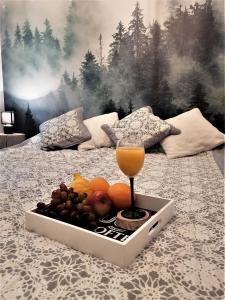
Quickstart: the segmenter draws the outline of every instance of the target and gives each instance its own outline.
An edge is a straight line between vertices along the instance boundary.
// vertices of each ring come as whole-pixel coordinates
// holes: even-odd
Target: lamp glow
[[[5,125],[4,126],[4,131],[6,134],[10,134],[13,133],[13,127],[15,119],[14,118],[14,112],[12,111],[3,111],[5,112],[1,112],[1,124]]]

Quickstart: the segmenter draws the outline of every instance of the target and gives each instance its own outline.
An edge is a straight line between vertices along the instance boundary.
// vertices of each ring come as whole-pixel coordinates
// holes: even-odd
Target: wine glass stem
[[[134,197],[134,177],[129,177],[130,181],[131,195],[131,210],[133,210],[134,212],[135,208],[135,204],[134,200],[135,202]]]

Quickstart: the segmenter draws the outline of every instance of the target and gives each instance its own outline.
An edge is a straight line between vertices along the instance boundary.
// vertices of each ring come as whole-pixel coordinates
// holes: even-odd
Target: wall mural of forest
[[[121,21],[123,17],[117,12],[118,20],[110,37],[111,41],[106,45],[101,29],[105,24],[98,24],[91,13],[86,15],[88,4],[91,10],[98,10],[98,1],[89,2],[81,9],[85,1],[62,1],[65,8],[64,24],[60,19],[61,30],[55,29],[51,22],[51,15],[54,11],[50,14],[42,17],[43,21],[38,27],[32,23],[31,9],[20,11],[20,19],[13,18],[18,7],[18,1],[4,2],[2,20],[2,54],[4,93],[6,109],[13,109],[16,113],[16,130],[25,132],[28,137],[37,133],[39,124],[44,121],[81,105],[85,108],[85,117],[113,111],[118,111],[120,119],[133,110],[144,105],[150,105],[155,113],[164,119],[174,116],[193,107],[199,107],[203,114],[217,127],[223,131],[224,119],[224,46],[223,17],[220,10],[223,1],[207,0],[196,2],[184,0],[180,1],[170,0],[161,2],[167,14],[162,23],[157,19],[157,14],[146,22],[145,13],[151,9],[151,3],[142,10],[142,0],[133,4],[133,8],[129,13],[129,20],[126,25]],[[52,6],[53,1],[44,1],[41,5]],[[90,32],[91,21],[95,23]],[[79,46],[84,38],[82,50]],[[19,1],[21,6],[25,1]]]

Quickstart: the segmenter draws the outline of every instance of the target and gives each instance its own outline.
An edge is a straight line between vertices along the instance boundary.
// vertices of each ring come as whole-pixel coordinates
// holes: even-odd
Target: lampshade
[[[1,112],[1,123],[5,125],[13,125],[14,123],[14,112],[12,111],[3,111],[5,112]]]

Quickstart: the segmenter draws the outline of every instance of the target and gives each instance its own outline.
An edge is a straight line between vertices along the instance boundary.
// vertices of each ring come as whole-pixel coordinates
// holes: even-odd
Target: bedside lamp
[[[12,111],[3,111],[5,112],[1,112],[1,124],[3,124],[4,129],[4,133],[7,134],[11,134],[13,133],[14,117],[14,112]]]

